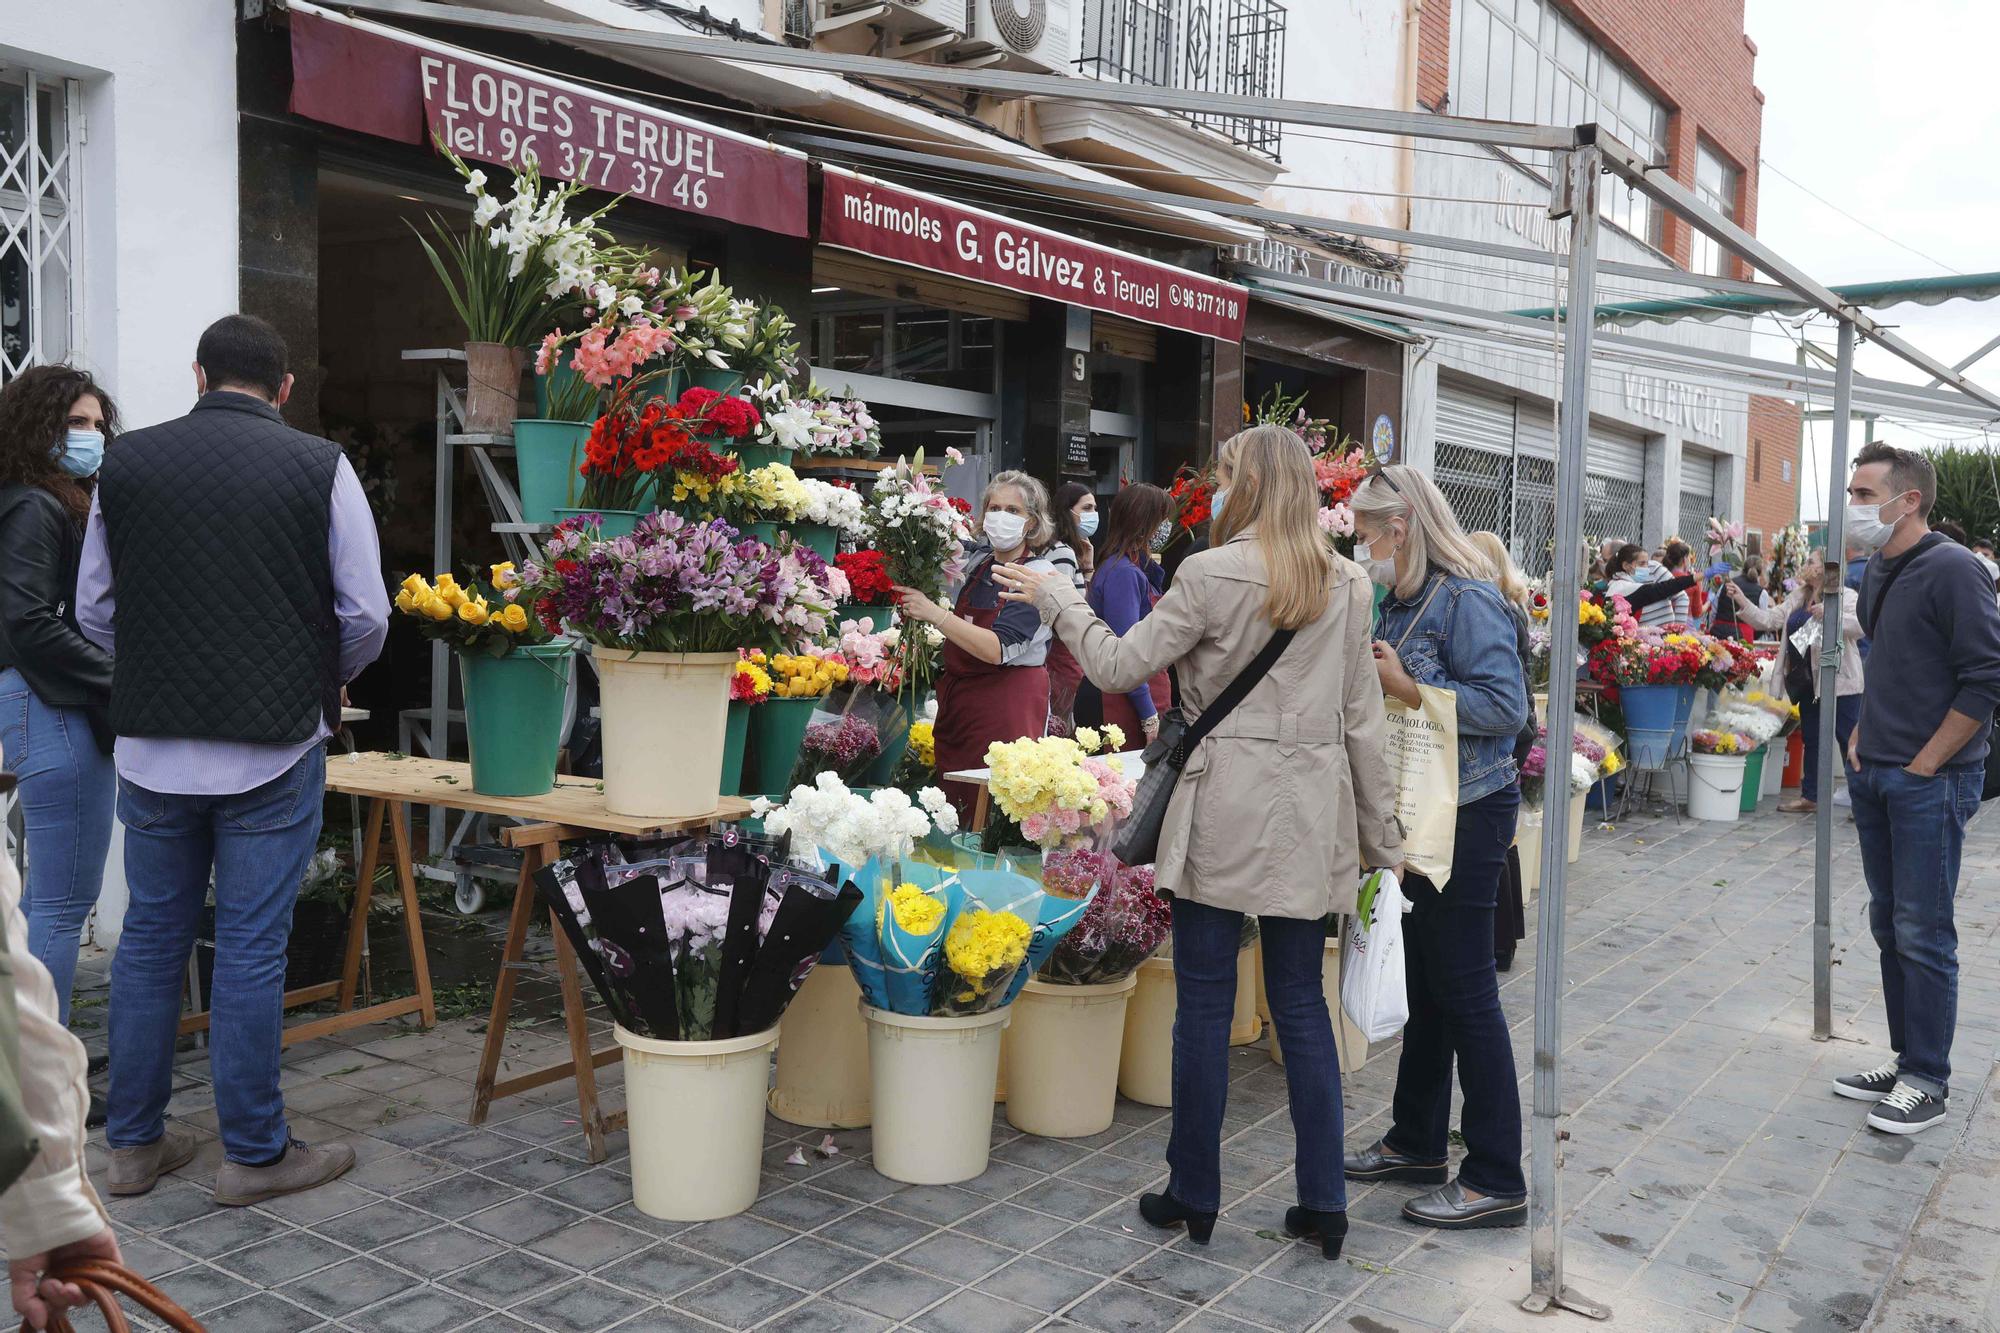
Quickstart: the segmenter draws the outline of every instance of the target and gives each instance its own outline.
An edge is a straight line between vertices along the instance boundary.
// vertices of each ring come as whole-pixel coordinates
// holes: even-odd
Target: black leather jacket
[[[0,488],[0,669],[16,668],[44,705],[83,708],[99,749],[110,754],[113,738],[107,717],[113,667],[110,655],[83,636],[77,624],[74,602],[83,535],[60,502],[40,487],[15,485]]]

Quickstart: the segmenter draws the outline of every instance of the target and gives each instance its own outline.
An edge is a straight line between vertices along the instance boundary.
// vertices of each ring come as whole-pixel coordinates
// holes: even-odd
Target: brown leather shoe
[[[107,1188],[115,1196],[143,1195],[155,1186],[160,1176],[186,1165],[197,1153],[197,1140],[192,1132],[167,1124],[160,1139],[142,1147],[112,1149]]]
[[[292,1139],[283,1158],[274,1164],[258,1167],[225,1161],[217,1173],[214,1202],[224,1206],[246,1206],[284,1195],[306,1191],[336,1179],[355,1165],[355,1154],[351,1145],[341,1142],[311,1146]]]
[[[1807,814],[1816,813],[1816,803],[1800,797],[1792,797],[1780,802],[1776,808],[1778,812],[1792,814]]]

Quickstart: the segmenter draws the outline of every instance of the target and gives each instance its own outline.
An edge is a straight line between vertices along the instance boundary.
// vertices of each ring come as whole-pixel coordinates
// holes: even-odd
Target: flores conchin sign
[[[1229,342],[1242,340],[1247,308],[1247,289],[1218,279],[829,167],[824,173],[820,241],[828,244],[941,273]]]

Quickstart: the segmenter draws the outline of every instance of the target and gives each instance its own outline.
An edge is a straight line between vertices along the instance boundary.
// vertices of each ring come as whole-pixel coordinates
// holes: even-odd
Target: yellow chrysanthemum
[[[958,997],[962,1002],[986,993],[992,984],[1007,976],[1024,961],[1032,933],[1027,921],[1011,912],[975,908],[959,914],[947,936],[944,950],[947,963],[969,990]]]
[[[891,891],[886,906],[893,913],[897,926],[906,933],[921,936],[937,929],[945,913],[945,903],[911,882],[904,882]]]
[[[909,731],[909,750],[926,770],[935,766],[935,749],[934,724],[927,720],[921,720],[912,724]]]

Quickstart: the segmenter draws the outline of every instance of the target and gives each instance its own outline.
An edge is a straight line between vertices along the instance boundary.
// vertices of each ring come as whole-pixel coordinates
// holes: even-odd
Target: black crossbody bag
[[[1294,629],[1278,630],[1257,655],[1192,725],[1185,723],[1178,707],[1162,715],[1159,735],[1142,753],[1145,769],[1134,796],[1132,814],[1120,825],[1112,853],[1128,867],[1154,863],[1169,803],[1190,754],[1265,677],[1296,635]]]

